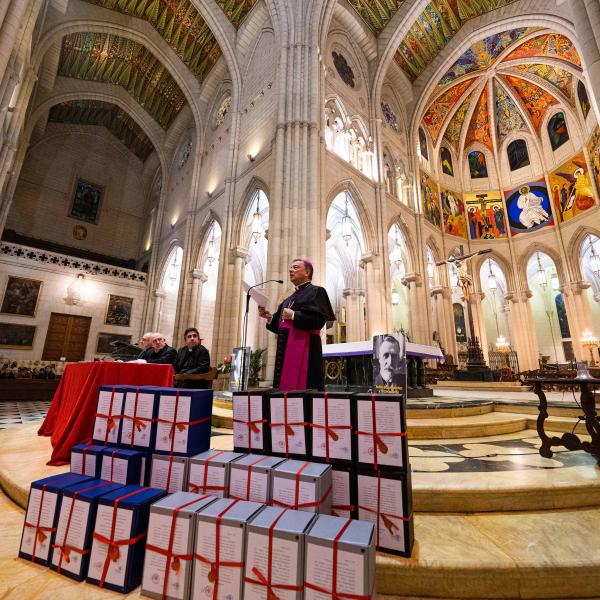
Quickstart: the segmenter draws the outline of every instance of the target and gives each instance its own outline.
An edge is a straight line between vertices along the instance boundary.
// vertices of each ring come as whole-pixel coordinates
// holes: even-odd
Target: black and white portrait
[[[406,360],[405,362],[406,349],[405,336],[401,333],[377,335],[373,339],[373,382],[374,390],[379,393],[401,393],[405,387],[406,369]]]

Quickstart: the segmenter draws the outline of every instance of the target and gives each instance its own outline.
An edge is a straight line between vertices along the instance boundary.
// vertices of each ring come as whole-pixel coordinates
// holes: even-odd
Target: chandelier
[[[348,197],[346,193],[345,200],[345,208],[344,215],[341,221],[342,229],[342,238],[347,246],[352,236],[352,224],[351,219],[349,215],[348,208]]]
[[[215,231],[215,227],[214,223],[212,224],[210,238],[208,242],[207,249],[207,257],[206,259],[209,266],[213,266],[212,265],[216,259],[216,252]]]
[[[262,214],[261,216],[259,201],[260,193],[257,189],[256,196],[256,209],[253,215],[252,222],[252,229],[251,236],[253,239],[256,245],[263,234]]]

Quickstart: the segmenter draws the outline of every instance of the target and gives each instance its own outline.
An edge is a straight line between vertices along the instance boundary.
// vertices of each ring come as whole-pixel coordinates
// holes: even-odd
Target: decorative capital
[[[158,289],[154,290],[154,296],[157,298],[166,298],[167,294],[165,290],[161,289]]]
[[[434,297],[440,296],[442,298],[447,299],[451,297],[451,293],[450,288],[449,288],[445,286],[436,286],[431,289],[430,294],[433,298]]]
[[[413,272],[411,273],[407,273],[400,279],[401,283],[410,289],[411,284],[415,284],[416,287],[422,287],[422,277],[420,273]]]
[[[232,259],[239,258],[243,258],[246,263],[249,258],[249,253],[248,249],[240,246],[235,246],[230,249],[230,256]]]
[[[208,276],[200,269],[193,269],[191,273],[192,279],[194,280],[198,280],[202,283],[206,282],[208,280]]]

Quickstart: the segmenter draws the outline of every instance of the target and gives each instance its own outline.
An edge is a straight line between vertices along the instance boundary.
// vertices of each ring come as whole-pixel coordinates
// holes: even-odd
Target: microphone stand
[[[244,391],[247,389],[245,376],[246,372],[246,349],[247,339],[248,319],[250,300],[250,291],[255,288],[263,285],[269,282],[276,282],[283,285],[283,280],[269,279],[271,280],[266,280],[248,288],[246,295],[245,311],[243,321],[242,355],[242,369],[240,387],[240,391]]]

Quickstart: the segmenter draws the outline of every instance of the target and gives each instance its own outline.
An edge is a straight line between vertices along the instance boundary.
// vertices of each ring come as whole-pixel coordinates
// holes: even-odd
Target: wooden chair
[[[177,381],[208,381],[208,389],[212,389],[212,381],[216,379],[218,375],[218,371],[216,367],[211,367],[207,373],[199,374],[176,374],[173,378]]]

